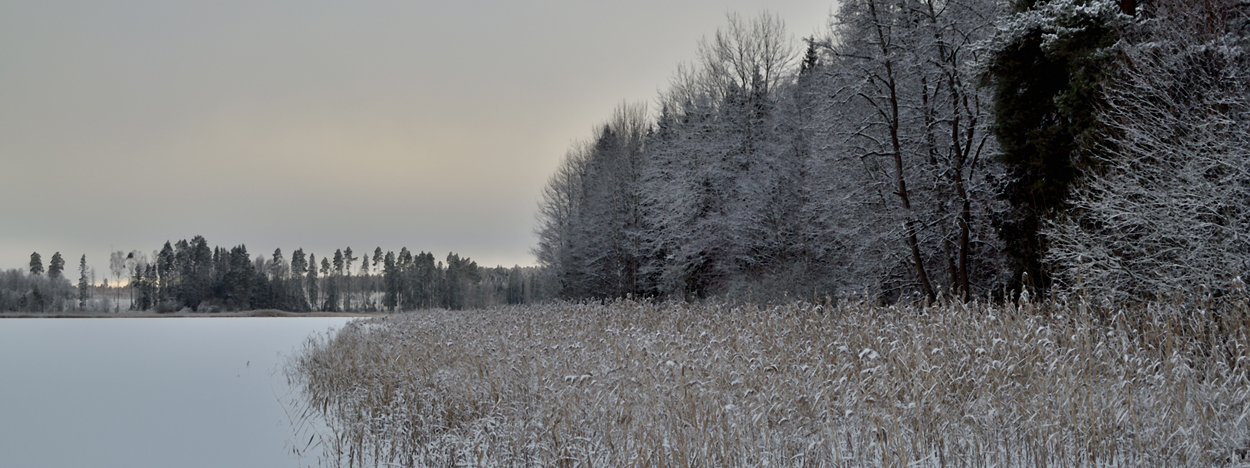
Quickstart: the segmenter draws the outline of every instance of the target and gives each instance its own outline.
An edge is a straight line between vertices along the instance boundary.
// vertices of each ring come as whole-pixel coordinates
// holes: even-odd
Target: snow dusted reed
[[[1250,460],[1249,314],[1244,300],[1219,314],[1157,303],[1144,310],[1092,310],[1084,305],[961,305],[879,307],[849,301],[830,307],[800,303],[777,306],[625,302],[514,307],[474,311],[424,311],[355,323],[331,337],[313,339],[289,367],[289,378],[304,391],[305,418],[324,419],[330,429],[311,443],[332,466],[1007,466],[1245,466]]]

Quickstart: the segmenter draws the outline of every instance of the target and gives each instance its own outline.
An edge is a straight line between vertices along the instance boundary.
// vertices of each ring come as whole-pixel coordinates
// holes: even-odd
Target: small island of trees
[[[52,256],[45,270],[41,254],[32,252],[28,270],[12,269],[0,273],[0,312],[124,311],[189,312],[211,312],[270,309],[298,312],[371,312],[433,308],[460,309],[533,302],[547,296],[547,281],[539,269],[532,267],[481,267],[469,258],[451,252],[441,261],[431,253],[400,249],[398,253],[377,247],[371,252],[354,252],[352,248],[336,249],[332,255],[319,257],[301,248],[291,251],[289,261],[280,248],[269,255],[251,256],[244,244],[229,248],[210,246],[203,236],[166,243],[150,255],[138,250],[110,254],[110,276],[97,283],[95,269],[88,267],[85,254],[80,258],[76,285],[65,276],[65,262],[59,251]]]

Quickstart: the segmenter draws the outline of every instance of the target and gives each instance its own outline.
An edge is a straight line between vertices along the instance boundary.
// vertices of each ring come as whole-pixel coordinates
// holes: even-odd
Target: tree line
[[[1244,2],[1159,0],[1141,5],[1129,0],[846,0],[832,16],[827,35],[792,42],[779,18],[767,13],[751,19],[729,14],[727,25],[700,43],[696,60],[679,68],[653,111],[640,104],[623,104],[584,142],[574,145],[550,178],[540,201],[535,255],[555,280],[559,295],[568,298],[736,296],[751,299],[861,294],[888,302],[904,297],[1005,298],[1022,292],[1087,293],[1123,299],[1148,299],[1205,286],[1217,294],[1250,269],[1250,130],[1248,10]]]
[[[357,254],[349,247],[320,258],[300,248],[291,252],[289,261],[279,248],[270,255],[251,256],[244,244],[228,248],[211,247],[203,236],[166,243],[150,255],[137,251],[111,253],[109,270],[114,281],[110,287],[108,277],[97,287],[94,270],[87,267],[85,254],[80,260],[80,281],[74,286],[64,276],[64,261],[58,251],[52,258],[45,273],[41,255],[33,252],[28,271],[10,270],[0,274],[0,311],[26,311],[43,312],[73,310],[123,310],[168,312],[181,311],[208,312],[271,309],[299,312],[393,311],[432,308],[458,309],[540,301],[549,296],[549,282],[542,270],[532,267],[481,267],[470,259],[451,252],[444,261],[427,252],[373,250]]]
[[[0,311],[33,311],[38,312],[57,311],[75,308],[82,309],[86,307],[89,299],[90,284],[94,283],[94,271],[87,267],[85,255],[81,257],[79,268],[80,277],[77,285],[72,285],[69,279],[64,276],[65,261],[59,251],[50,258],[46,271],[41,256],[36,252],[31,255],[27,275],[23,270],[11,269],[0,273]]]

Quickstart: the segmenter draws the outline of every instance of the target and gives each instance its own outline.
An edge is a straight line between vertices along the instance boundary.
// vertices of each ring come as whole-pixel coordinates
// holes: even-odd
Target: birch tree
[[[576,145],[568,151],[544,188],[538,208],[536,234],[539,242],[532,251],[540,265],[552,271],[558,279],[560,294],[564,295],[574,291],[580,278],[576,277],[573,262],[573,251],[581,246],[575,243],[572,237],[573,224],[580,211],[582,197],[583,179],[585,174],[587,161],[587,148],[583,145]]]

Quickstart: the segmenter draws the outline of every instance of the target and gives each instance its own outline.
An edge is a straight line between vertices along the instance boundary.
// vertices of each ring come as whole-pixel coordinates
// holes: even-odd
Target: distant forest
[[[748,20],[732,14],[724,27],[700,43],[696,60],[680,67],[654,107],[623,103],[585,142],[573,145],[543,191],[535,255],[557,281],[558,296],[571,299],[628,297],[693,298],[724,296],[758,301],[862,295],[883,302],[951,297],[1001,300],[1027,290],[1037,294],[1074,294],[1123,301],[1222,296],[1236,278],[1250,272],[1250,4],[1243,0],[1014,0],[845,0],[831,18],[828,34],[793,42],[780,19],[766,13]]]
[[[426,252],[412,253],[407,248],[383,253],[381,247],[357,255],[350,247],[319,258],[298,248],[291,253],[289,262],[279,248],[270,255],[250,256],[244,244],[230,248],[210,247],[204,237],[197,236],[188,241],[167,242],[150,257],[140,251],[114,252],[110,259],[111,287],[108,276],[97,286],[94,269],[88,267],[85,255],[79,259],[77,284],[71,284],[65,273],[65,262],[59,251],[52,256],[45,270],[41,254],[32,253],[27,271],[16,269],[0,272],[0,311],[43,312],[78,310],[113,312],[125,310],[168,312],[183,311],[210,312],[262,309],[275,309],[298,312],[386,311],[431,308],[458,309],[533,302],[548,295],[541,269],[531,267],[485,268],[452,252],[445,262]]]

